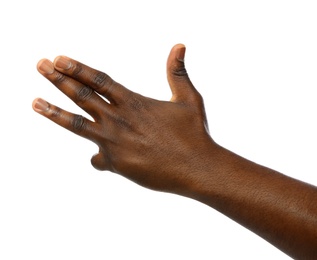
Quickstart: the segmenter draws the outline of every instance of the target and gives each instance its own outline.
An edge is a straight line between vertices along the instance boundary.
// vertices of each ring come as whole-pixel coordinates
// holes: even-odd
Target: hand
[[[160,101],[142,96],[129,90],[112,79],[104,73],[89,67],[75,60],[62,56],[57,57],[53,63],[45,59],[38,62],[38,71],[93,118],[94,122],[82,116],[73,114],[62,109],[41,99],[34,100],[33,105],[34,110],[61,126],[96,143],[100,151],[92,157],[91,162],[96,169],[107,170],[120,174],[146,187],[158,190],[181,193],[186,186],[190,186],[197,177],[197,169],[204,164],[204,159],[210,152],[211,148],[216,146],[209,135],[202,97],[193,86],[187,74],[184,64],[185,46],[178,44],[173,47],[167,60],[167,77],[172,93],[171,102]]]
[[[317,255],[317,220],[317,188],[286,176],[280,173],[247,160],[217,145],[208,134],[207,122],[202,98],[190,81],[184,66],[185,46],[177,45],[172,48],[167,63],[167,78],[173,94],[170,102],[159,101],[136,94],[114,81],[106,74],[66,57],[57,57],[53,63],[47,60],[40,60],[37,70],[79,106],[92,116],[93,122],[79,115],[75,115],[37,98],[33,103],[34,110],[58,124],[73,132],[94,142],[99,146],[99,151],[91,160],[94,167],[100,170],[109,170],[120,174],[146,187],[158,190],[171,192],[193,198],[212,207],[251,230],[295,259],[316,259]]]

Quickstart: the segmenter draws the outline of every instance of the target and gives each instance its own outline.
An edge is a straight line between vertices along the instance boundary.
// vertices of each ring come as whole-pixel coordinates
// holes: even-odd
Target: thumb
[[[172,93],[172,97],[171,101],[176,102],[190,102],[196,99],[196,95],[199,95],[197,91],[191,82],[188,76],[185,66],[184,60],[186,48],[183,44],[176,44],[171,50],[167,62],[167,77]]]

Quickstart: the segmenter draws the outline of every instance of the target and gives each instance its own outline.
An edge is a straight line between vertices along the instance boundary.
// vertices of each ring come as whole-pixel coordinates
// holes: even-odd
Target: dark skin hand
[[[173,47],[167,60],[167,77],[172,93],[172,99],[168,101],[160,101],[142,96],[129,90],[112,79],[104,73],[64,56],[57,57],[53,63],[45,59],[38,62],[39,72],[92,117],[94,121],[66,111],[41,99],[35,99],[33,103],[34,110],[61,126],[96,143],[100,151],[90,159],[92,164],[97,170],[108,170],[119,174],[147,188],[173,193],[192,198],[210,206],[254,232],[293,258],[298,259],[317,259],[317,188],[247,160],[220,146],[210,137],[202,98],[189,79],[184,65],[185,45],[178,44]]]

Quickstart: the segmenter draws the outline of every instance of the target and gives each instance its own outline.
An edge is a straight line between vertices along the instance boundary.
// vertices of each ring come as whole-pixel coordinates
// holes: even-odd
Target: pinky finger
[[[49,103],[41,98],[38,98],[33,101],[32,106],[35,111],[54,122],[59,125],[76,134],[80,136],[88,139],[92,141],[96,140],[96,129],[93,129],[96,127],[95,123],[91,121],[80,115],[73,114],[58,107]]]

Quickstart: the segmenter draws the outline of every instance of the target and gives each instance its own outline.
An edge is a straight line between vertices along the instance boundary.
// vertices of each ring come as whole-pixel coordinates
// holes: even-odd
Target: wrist
[[[230,163],[228,163],[232,158],[233,153],[224,148],[216,143],[210,139],[209,141],[204,143],[196,153],[191,153],[190,159],[187,161],[186,166],[187,177],[181,188],[177,193],[184,196],[203,202],[208,198],[215,196],[218,192],[219,186],[222,186],[226,178],[226,173],[230,171]]]

